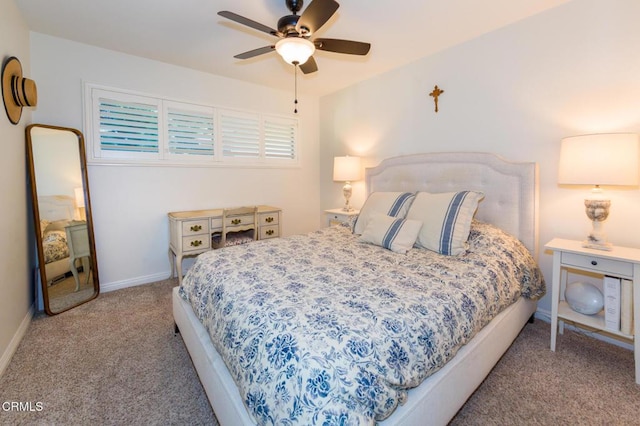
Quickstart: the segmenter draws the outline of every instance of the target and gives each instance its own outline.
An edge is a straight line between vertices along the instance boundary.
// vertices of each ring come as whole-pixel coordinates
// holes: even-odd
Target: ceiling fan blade
[[[359,55],[365,55],[369,52],[371,45],[367,43],[348,40],[321,38],[313,40],[313,41],[317,49],[327,51],[346,54]]]
[[[303,12],[298,21],[296,28],[299,34],[306,36],[315,32],[327,22],[340,6],[335,0],[313,0]]]
[[[271,52],[275,50],[275,46],[273,45],[269,45],[271,46],[267,46],[252,50],[239,54],[234,56],[234,58],[241,59],[247,59],[264,54]]]
[[[309,74],[318,71],[317,63],[316,62],[312,55],[305,63],[299,66],[300,70],[305,74]]]
[[[241,24],[260,31],[276,36],[280,33],[274,29],[262,24],[232,12],[228,11],[221,11],[217,14],[226,18]]]

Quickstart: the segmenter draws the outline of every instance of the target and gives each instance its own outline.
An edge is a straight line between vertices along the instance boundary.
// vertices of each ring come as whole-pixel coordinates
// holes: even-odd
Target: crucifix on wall
[[[429,95],[433,97],[434,98],[435,108],[435,112],[437,113],[439,109],[438,108],[438,98],[443,92],[444,94],[444,90],[442,90],[436,85],[435,84],[434,89]]]

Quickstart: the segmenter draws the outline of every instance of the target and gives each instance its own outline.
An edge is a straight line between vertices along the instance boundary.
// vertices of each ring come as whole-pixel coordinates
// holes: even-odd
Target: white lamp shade
[[[287,63],[292,64],[295,62],[299,65],[306,63],[309,58],[315,51],[315,45],[307,39],[296,37],[288,37],[280,40],[276,43],[275,48],[278,54],[280,54]]]
[[[84,208],[85,206],[85,201],[83,189],[82,187],[76,187],[78,188],[74,188],[74,192],[76,204],[77,209],[78,208]]]
[[[620,134],[597,134],[569,137],[562,140],[561,145],[558,183],[563,184],[634,186],[639,184],[640,148],[638,134]]]
[[[351,182],[361,179],[361,161],[360,157],[346,156],[334,157],[333,181]]]

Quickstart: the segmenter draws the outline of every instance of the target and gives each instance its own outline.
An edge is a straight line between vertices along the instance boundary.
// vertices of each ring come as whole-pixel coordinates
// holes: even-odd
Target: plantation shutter
[[[260,122],[257,114],[246,114],[234,111],[221,111],[220,116],[221,140],[223,157],[230,158],[258,159],[260,156]]]
[[[285,159],[292,160],[296,158],[296,146],[297,122],[293,120],[286,120],[266,117],[264,121],[264,154],[266,159]]]
[[[112,153],[147,154],[159,155],[159,124],[158,105],[139,102],[130,102],[99,97],[98,101],[99,117],[99,141],[100,151],[104,154]]]
[[[168,153],[172,155],[185,155],[208,156],[209,158],[214,156],[214,120],[213,111],[207,112],[190,111],[185,109],[171,108],[170,106],[167,110]]]
[[[294,117],[239,109],[228,109],[202,103],[193,103],[174,100],[117,89],[112,89],[86,84],[84,93],[85,107],[85,127],[87,135],[87,155],[89,163],[120,164],[150,164],[177,165],[196,164],[200,166],[234,164],[244,167],[252,165],[263,167],[285,167],[298,165],[300,153],[298,144],[299,130],[298,119]]]

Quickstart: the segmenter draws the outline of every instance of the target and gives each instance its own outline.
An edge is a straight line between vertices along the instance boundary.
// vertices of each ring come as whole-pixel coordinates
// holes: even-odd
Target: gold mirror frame
[[[87,302],[97,297],[99,293],[99,284],[89,187],[88,181],[83,133],[75,129],[39,124],[33,124],[26,127],[26,140],[34,218],[34,226],[44,310],[48,315],[55,315]],[[57,256],[51,256],[54,251]]]

